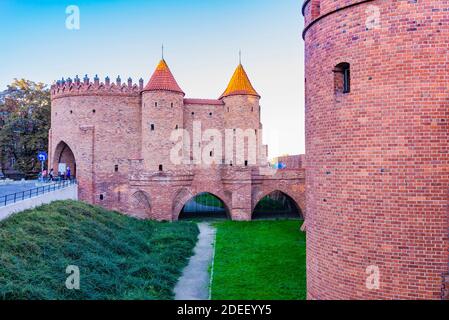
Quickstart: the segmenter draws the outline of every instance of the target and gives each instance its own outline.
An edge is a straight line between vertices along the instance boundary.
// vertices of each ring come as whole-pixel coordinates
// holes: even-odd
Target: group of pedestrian
[[[55,181],[58,177],[58,180],[71,180],[71,170],[69,166],[67,166],[65,172],[58,172],[58,173],[57,177],[55,177],[54,170],[52,167],[47,175],[47,170],[44,170],[40,178],[44,181]]]

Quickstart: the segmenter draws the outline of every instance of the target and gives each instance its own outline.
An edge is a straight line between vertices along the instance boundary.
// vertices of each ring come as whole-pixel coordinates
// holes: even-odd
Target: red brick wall
[[[277,157],[277,162],[286,164],[285,165],[287,170],[295,170],[303,168],[303,164],[305,155],[288,155],[290,156],[285,156]]]
[[[177,125],[181,128],[183,127],[183,95],[179,93],[165,91],[158,91],[156,92],[144,92],[142,96],[142,157],[145,163],[145,169],[151,171],[159,171],[159,165],[163,165],[163,170],[172,170],[176,168],[176,165],[172,163],[170,156],[170,152],[175,144],[170,138]],[[154,124],[154,131],[151,131],[150,124]]]
[[[127,208],[128,170],[128,159],[140,157],[141,117],[141,100],[139,88],[126,86],[121,88],[114,85],[106,86],[94,83],[76,85],[67,83],[63,86],[52,86],[52,108],[51,119],[52,125],[49,144],[50,166],[57,170],[57,148],[61,141],[67,144],[75,156],[80,199],[115,209],[123,209]],[[119,166],[119,171],[115,173],[115,165]],[[99,196],[103,194],[103,201]]]
[[[231,129],[235,128],[245,130],[249,129],[254,130],[254,133],[259,141],[256,145],[251,145],[249,150],[248,148],[247,139],[245,145],[236,139],[234,141],[234,147],[233,164],[243,165],[245,160],[249,160],[248,151],[254,154],[259,154],[263,153],[261,149],[260,142],[261,137],[260,133],[261,129],[260,118],[260,111],[259,98],[254,96],[236,95],[232,96],[226,97],[222,99],[225,104],[224,111],[224,124],[225,128]],[[243,159],[239,161],[236,156],[237,152],[243,155]],[[258,161],[261,159],[255,159],[256,163]]]
[[[224,151],[225,145],[223,140],[220,144],[222,149],[221,156],[212,154],[212,158],[207,154],[213,146],[213,142],[206,137],[203,137],[204,141],[197,142],[194,146],[193,135],[193,125],[195,121],[197,125],[201,124],[201,129],[203,133],[209,129],[217,129],[223,138],[225,134],[224,127],[224,120],[223,116],[224,112],[224,104],[220,105],[202,104],[195,104],[189,103],[184,106],[184,127],[190,134],[191,139],[188,150],[190,150],[190,154],[187,158],[193,159],[195,150],[199,150],[206,158],[204,159],[210,163],[215,160],[216,164],[221,164],[224,160]]]
[[[448,273],[449,257],[448,251],[449,119],[449,79],[448,40],[449,28],[448,1],[438,0],[403,1],[348,1],[322,0],[320,4],[321,18],[306,17],[305,45],[306,79],[306,164],[307,242],[308,294],[310,299],[442,299],[442,276]],[[349,94],[334,93],[334,67],[343,61],[351,64],[351,90]],[[366,284],[370,265],[379,268],[379,289],[369,289]],[[379,10],[380,25],[372,25],[375,10]],[[307,3],[304,12],[309,16],[311,11]]]
[[[303,217],[306,217],[305,189],[305,185],[301,182],[305,180],[305,170],[301,169],[302,170],[280,170],[274,171],[272,175],[264,174],[260,174],[260,171],[256,170],[253,171],[252,180],[252,211],[254,209],[260,200],[274,191],[280,191],[294,200],[301,212]]]

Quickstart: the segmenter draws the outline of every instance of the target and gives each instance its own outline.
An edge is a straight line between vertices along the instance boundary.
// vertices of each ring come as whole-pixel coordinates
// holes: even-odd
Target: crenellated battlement
[[[144,87],[144,81],[141,77],[138,84],[134,83],[130,77],[126,83],[122,83],[122,79],[118,76],[115,82],[111,82],[109,77],[106,77],[104,82],[100,82],[100,78],[96,75],[92,82],[87,75],[82,80],[77,76],[73,79],[69,78],[56,81],[56,83],[51,86],[51,92],[52,100],[55,99],[70,96],[101,95],[128,96],[136,96],[140,94]]]

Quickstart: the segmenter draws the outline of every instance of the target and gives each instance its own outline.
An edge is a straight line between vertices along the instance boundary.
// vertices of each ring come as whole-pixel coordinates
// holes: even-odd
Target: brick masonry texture
[[[306,0],[303,10],[306,26],[304,31],[306,72],[306,173],[308,295],[310,299],[441,299],[448,297],[449,245],[448,187],[449,183],[449,58],[449,1],[444,0],[375,0],[371,1],[351,0]],[[351,91],[346,95],[333,87],[340,82],[339,74],[333,72],[337,64],[350,63]],[[377,289],[367,289],[368,266],[378,266],[381,286]]]
[[[145,88],[141,79],[137,85],[129,79],[125,84],[119,79],[113,83],[107,78],[102,84],[96,76],[93,83],[89,78],[58,81],[51,89],[52,99],[51,129],[49,135],[49,165],[57,172],[59,163],[68,163],[79,182],[79,195],[81,200],[141,218],[172,221],[177,220],[184,204],[199,193],[209,192],[220,198],[226,206],[233,220],[251,220],[252,212],[258,201],[273,191],[279,190],[292,197],[305,216],[305,178],[304,169],[284,171],[273,171],[268,167],[267,146],[261,143],[261,132],[259,96],[248,94],[243,90],[220,99],[186,99],[165,62],[161,61],[149,83]],[[177,142],[170,139],[171,135],[178,130],[186,130],[191,137],[196,123],[201,123],[201,132],[205,133],[207,129],[216,129],[223,137],[227,128],[233,136],[233,129],[247,130],[254,134],[255,144],[250,149],[247,138],[240,140],[234,137],[229,159],[224,157],[218,158],[213,152],[209,164],[191,162],[197,151],[208,156],[211,148],[209,139],[204,138],[199,141],[185,140],[180,152],[182,163],[172,163],[170,155]],[[238,90],[240,81],[248,88],[249,81],[240,64],[236,72],[239,82],[229,87]],[[244,165],[252,149],[256,155],[254,161]],[[243,158],[240,163],[236,156],[239,149],[243,151]],[[221,143],[223,150],[227,144]]]
[[[282,163],[285,164],[287,169],[294,169],[292,170],[302,169],[304,164],[304,155],[295,155],[293,156],[285,156],[277,157],[276,160],[278,163]]]

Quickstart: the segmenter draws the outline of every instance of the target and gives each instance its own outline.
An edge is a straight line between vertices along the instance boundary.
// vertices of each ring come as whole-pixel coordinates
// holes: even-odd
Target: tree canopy
[[[51,104],[50,92],[47,85],[23,79],[15,79],[4,92],[0,93],[0,158],[2,170],[10,165],[11,159],[14,159],[13,169],[23,173],[28,177],[36,176],[40,169],[40,165],[36,157],[38,152],[47,150],[48,146],[48,132],[50,128]]]

